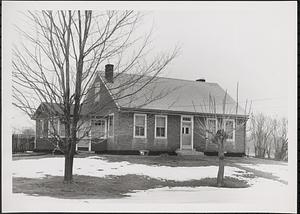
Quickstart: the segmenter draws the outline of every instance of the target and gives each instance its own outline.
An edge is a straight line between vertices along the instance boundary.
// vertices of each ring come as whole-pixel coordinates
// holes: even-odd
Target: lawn
[[[118,198],[129,197],[128,193],[132,193],[138,190],[145,190],[166,187],[192,187],[209,186],[216,187],[216,178],[204,178],[197,180],[196,179],[184,181],[180,181],[161,179],[157,179],[147,176],[132,174],[117,176],[113,175],[102,177],[97,177],[78,175],[74,175],[74,182],[71,184],[63,184],[61,176],[47,176],[41,179],[19,177],[13,178],[13,193],[23,193],[35,196],[47,196],[59,198],[78,199],[96,199]],[[246,181],[230,177],[225,177],[224,182],[224,187],[233,188],[245,188],[250,186]]]

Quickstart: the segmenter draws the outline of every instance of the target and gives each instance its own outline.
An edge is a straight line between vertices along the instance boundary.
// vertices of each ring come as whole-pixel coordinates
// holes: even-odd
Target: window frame
[[[55,135],[51,135],[51,129],[53,128],[51,124],[51,119],[52,121],[52,122],[57,121],[57,128],[56,133],[59,137],[60,136],[60,132],[59,127],[60,129],[59,122],[59,118],[57,117],[53,117],[53,120],[51,117],[48,121],[48,127],[47,134],[48,138],[55,137]]]
[[[235,140],[235,120],[233,119],[224,119],[223,122],[223,126],[225,133],[226,131],[226,122],[229,121],[233,122],[233,134],[232,132],[233,136],[232,139],[227,138],[226,141],[230,142],[234,142]]]
[[[167,139],[167,123],[168,125],[167,119],[168,119],[167,115],[155,115],[155,138],[160,139]],[[165,118],[165,128],[164,126],[165,130],[165,136],[161,137],[163,136],[157,136],[157,118],[160,118],[158,117]]]
[[[92,136],[92,127],[97,126],[96,124],[95,126],[95,122],[104,121],[104,136],[100,136],[99,140],[100,139],[107,139],[107,123],[105,118],[100,118],[102,119],[91,119],[91,128],[89,132],[89,136],[91,139],[95,137]]]
[[[207,118],[206,121],[206,127],[208,131],[209,129],[209,121],[215,121],[215,125],[216,129],[215,132],[217,132],[218,128],[218,119],[216,118]],[[209,140],[208,137],[210,133],[207,131],[206,132],[206,137],[209,142],[211,141]]]
[[[134,114],[134,118],[133,129],[133,137],[136,138],[147,138],[147,114]],[[144,136],[137,136],[136,133],[136,116],[144,116],[145,127],[144,128]]]

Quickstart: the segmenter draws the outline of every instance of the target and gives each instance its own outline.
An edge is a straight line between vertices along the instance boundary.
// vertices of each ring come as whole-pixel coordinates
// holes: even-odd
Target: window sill
[[[167,137],[155,137],[155,139],[167,139]]]
[[[146,139],[146,136],[134,136],[134,138],[141,139]]]

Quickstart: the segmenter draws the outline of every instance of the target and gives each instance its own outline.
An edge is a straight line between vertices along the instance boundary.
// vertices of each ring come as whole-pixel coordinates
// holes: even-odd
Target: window
[[[65,125],[60,119],[59,124],[59,131],[60,137],[65,137]]]
[[[185,129],[185,134],[189,134],[189,128],[187,126]]]
[[[229,135],[228,136],[227,140],[230,141],[234,141],[235,137],[234,122],[234,120],[232,119],[224,119],[224,128],[225,132]]]
[[[167,138],[167,116],[155,116],[155,137],[158,138]]]
[[[135,114],[134,117],[134,137],[146,138],[146,115],[144,114]]]
[[[182,127],[182,134],[190,134],[190,128],[188,127]]]
[[[96,82],[95,85],[95,102],[99,102],[100,100],[100,82]]]
[[[108,136],[111,137],[114,135],[114,119],[113,115],[109,115],[108,118]]]
[[[40,126],[40,128],[37,133],[38,133],[38,136],[42,138],[44,137],[44,120],[40,119],[42,120],[39,120]]]
[[[183,117],[182,120],[185,121],[191,121],[191,117]]]
[[[101,120],[92,120],[92,124],[91,133],[92,138],[105,138],[106,136],[106,124],[104,119],[99,119]]]
[[[215,118],[208,118],[207,121],[207,130],[208,128],[207,135],[208,139],[211,139],[213,136],[213,134],[216,134],[217,130],[217,119]]]
[[[50,119],[48,122],[48,137],[53,137],[58,134],[59,126],[58,128],[59,124],[59,120],[56,118],[54,119]]]

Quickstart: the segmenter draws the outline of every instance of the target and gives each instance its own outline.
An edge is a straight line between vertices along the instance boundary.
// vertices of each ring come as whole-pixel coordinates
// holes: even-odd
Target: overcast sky
[[[222,88],[228,89],[230,95],[235,98],[236,85],[239,81],[239,98],[241,106],[245,105],[246,99],[253,100],[252,111],[280,117],[288,117],[288,104],[291,91],[296,90],[296,2],[255,2],[225,3],[215,2],[211,3],[203,2],[185,3],[181,2],[149,4],[150,2],[143,4],[139,3],[138,7],[132,2],[124,7],[153,11],[145,17],[142,29],[148,30],[154,22],[154,43],[157,51],[170,50],[178,43],[181,48],[181,54],[167,70],[164,76],[190,80],[205,78],[207,82],[218,82]],[[4,29],[8,29],[11,24],[20,23],[21,16],[15,11],[29,7],[27,3],[25,5],[18,2],[11,6],[6,2],[7,7],[4,11],[3,21],[7,21]],[[18,128],[35,124],[18,111],[14,109],[11,113],[11,125]],[[111,3],[108,7],[121,9],[122,4]],[[97,7],[100,3],[92,2],[94,11],[105,7]],[[57,6],[58,2],[48,3],[47,8]],[[40,2],[40,5],[34,4],[30,8],[39,7],[44,3]],[[69,8],[70,2],[66,2],[64,7]],[[73,2],[73,8],[79,2]]]

